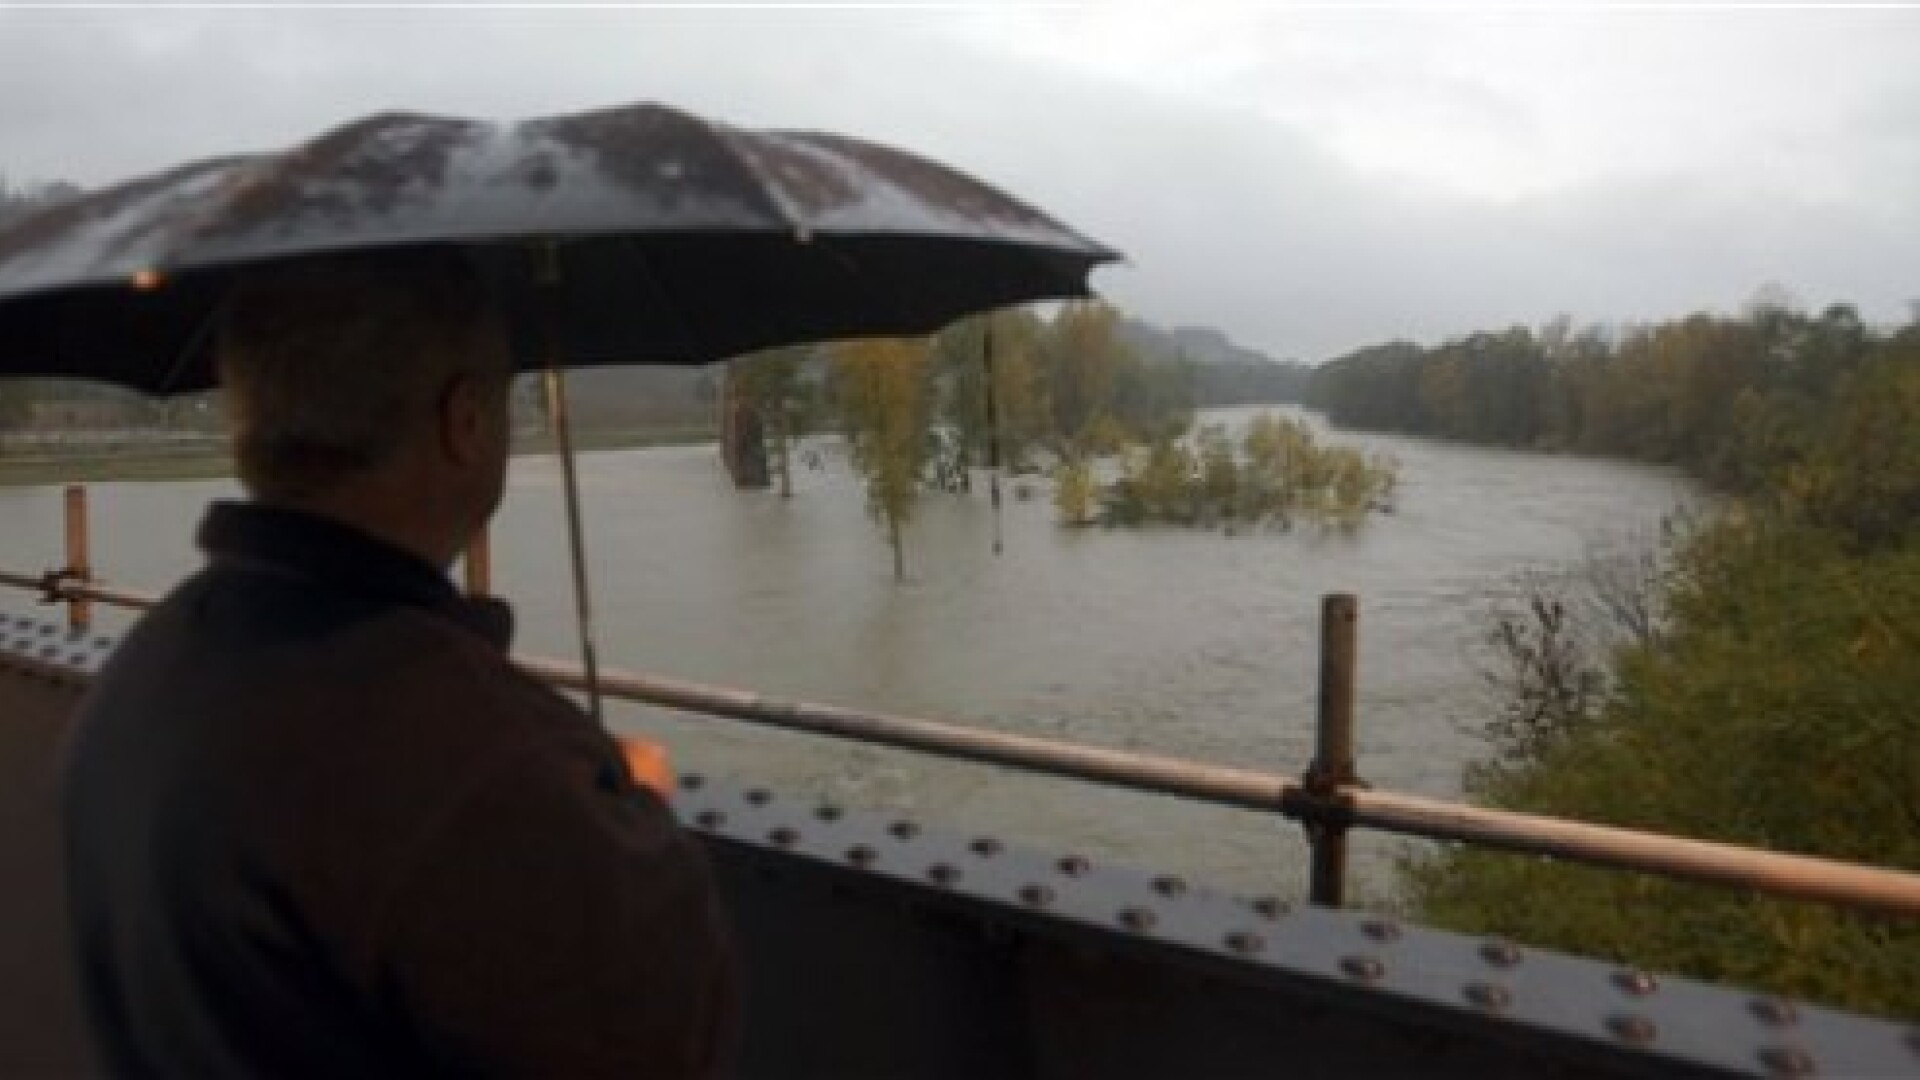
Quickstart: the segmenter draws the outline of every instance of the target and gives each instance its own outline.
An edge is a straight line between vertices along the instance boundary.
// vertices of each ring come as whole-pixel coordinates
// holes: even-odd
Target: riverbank
[[[217,479],[233,475],[232,461],[223,443],[170,444],[130,441],[56,453],[0,453],[0,487],[28,487],[67,483],[148,482]],[[696,445],[717,440],[717,431],[710,424],[624,428],[587,429],[574,434],[578,451],[614,450],[669,446]],[[555,449],[553,439],[545,431],[516,433],[513,450],[515,456],[549,454]]]

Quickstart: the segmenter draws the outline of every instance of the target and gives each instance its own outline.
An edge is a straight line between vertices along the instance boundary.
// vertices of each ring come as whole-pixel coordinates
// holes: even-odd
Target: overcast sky
[[[1845,299],[1876,321],[1903,320],[1920,292],[1920,9],[1403,6],[1357,11],[1180,5],[862,10],[511,9],[89,10],[8,7],[0,0],[0,172],[16,181],[69,179],[90,187],[212,153],[277,147],[364,112],[395,108],[510,119],[653,98],[742,125],[839,130],[923,151],[1011,189],[1130,256],[1130,265],[1101,271],[1095,284],[1121,307],[1166,324],[1206,323],[1274,356],[1316,360],[1397,336],[1424,341],[1568,314],[1583,322],[1659,318],[1700,310],[1736,311],[1762,284],[1779,283],[1811,307]]]

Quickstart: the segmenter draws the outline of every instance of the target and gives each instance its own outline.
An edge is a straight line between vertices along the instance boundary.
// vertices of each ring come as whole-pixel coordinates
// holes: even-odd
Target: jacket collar
[[[496,599],[462,597],[442,571],[420,557],[344,523],[302,511],[254,503],[220,501],[211,506],[198,531],[198,543],[216,563],[234,564],[305,578],[320,589],[422,608],[442,615],[470,629],[503,651],[509,647],[513,631],[512,609]]]

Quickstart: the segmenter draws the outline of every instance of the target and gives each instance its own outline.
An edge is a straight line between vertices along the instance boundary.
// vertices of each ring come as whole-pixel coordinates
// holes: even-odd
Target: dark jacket
[[[439,570],[341,524],[285,510],[222,503],[205,520],[199,536],[212,561],[133,628],[83,703],[63,778],[71,903],[83,994],[103,1060],[120,1075],[185,1077],[487,1074],[677,1076],[713,1072],[732,1023],[734,991],[723,926],[706,863],[657,797],[633,783],[613,742],[573,705],[511,667],[505,656],[512,618],[503,604],[462,600]]]

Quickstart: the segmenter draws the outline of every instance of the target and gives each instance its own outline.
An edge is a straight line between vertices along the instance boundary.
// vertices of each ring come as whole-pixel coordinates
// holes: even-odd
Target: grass
[[[186,446],[131,442],[79,452],[52,454],[0,453],[0,487],[124,481],[147,482],[226,478],[233,475],[232,461],[223,444],[206,444]],[[674,445],[689,445],[716,440],[717,432],[710,424],[591,429],[575,432],[575,449],[582,452]],[[514,455],[552,454],[554,442],[545,432],[514,438]]]
[[[81,453],[0,455],[0,486],[43,486],[52,484],[121,481],[162,481],[219,478],[233,475],[231,462],[224,449],[211,447],[178,448],[130,444],[108,450],[104,449]]]

